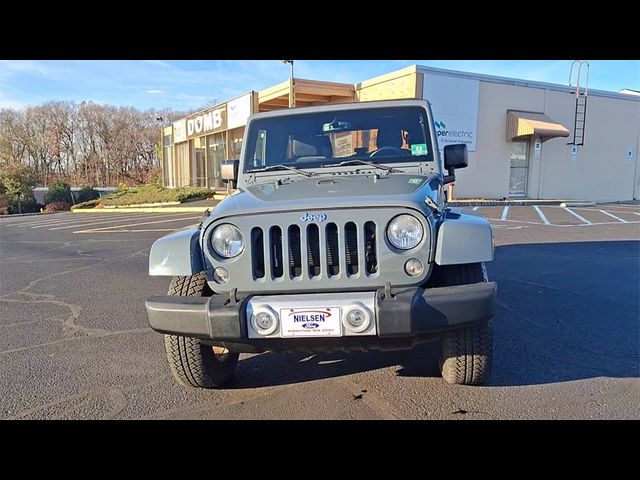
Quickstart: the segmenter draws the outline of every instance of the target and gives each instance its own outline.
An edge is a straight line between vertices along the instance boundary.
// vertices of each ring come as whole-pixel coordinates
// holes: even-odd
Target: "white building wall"
[[[543,111],[544,107],[545,91],[541,89],[535,89],[510,85],[484,82],[480,82],[478,126],[477,132],[476,151],[469,153],[469,166],[465,169],[457,171],[454,189],[456,198],[465,197],[500,198],[508,195],[509,183],[510,145],[506,140],[506,124],[507,110]]]
[[[570,130],[571,136],[567,138],[556,138],[544,141],[539,159],[534,157],[533,144],[536,139],[531,138],[528,190],[527,198],[609,201],[629,200],[640,196],[640,166],[637,166],[640,146],[640,101],[630,95],[628,99],[591,94],[588,98],[585,145],[578,148],[577,156],[572,158],[567,143],[572,140],[575,110],[575,96],[564,91],[480,80],[476,150],[469,153],[469,167],[456,172],[455,198],[507,198],[509,189],[510,145],[506,138],[506,122],[507,110],[520,110],[544,113]],[[632,149],[632,158],[628,161],[627,152]]]
[[[567,139],[552,140],[543,144],[541,198],[560,198],[602,201],[631,200],[634,195],[634,178],[636,170],[638,139],[640,128],[640,102],[592,95],[588,97],[585,138],[583,146],[579,146],[574,160],[570,154],[570,146],[566,145]],[[566,126],[572,134],[575,108],[575,96],[568,93],[548,90],[548,98],[546,114]],[[632,149],[632,158],[628,161],[626,152]]]

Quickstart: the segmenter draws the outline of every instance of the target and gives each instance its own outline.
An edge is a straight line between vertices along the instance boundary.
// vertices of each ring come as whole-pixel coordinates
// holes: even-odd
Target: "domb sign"
[[[215,110],[209,111],[191,118],[187,119],[187,137],[191,137],[226,128],[226,108],[222,107]]]

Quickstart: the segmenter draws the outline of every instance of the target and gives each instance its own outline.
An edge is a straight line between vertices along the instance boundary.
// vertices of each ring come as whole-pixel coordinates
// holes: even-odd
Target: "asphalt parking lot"
[[[499,283],[498,311],[494,320],[494,365],[487,387],[449,386],[436,372],[435,345],[426,344],[407,352],[302,355],[269,353],[242,356],[235,376],[228,388],[214,391],[187,390],[174,383],[165,361],[162,337],[148,328],[144,308],[144,298],[167,291],[169,278],[147,276],[148,251],[153,241],[166,233],[198,223],[200,214],[58,214],[0,219],[0,418],[41,419],[87,418],[332,419],[613,419],[640,418],[640,205],[599,205],[581,208],[541,207],[468,207],[492,221],[496,239],[496,260],[488,265],[489,277]]]

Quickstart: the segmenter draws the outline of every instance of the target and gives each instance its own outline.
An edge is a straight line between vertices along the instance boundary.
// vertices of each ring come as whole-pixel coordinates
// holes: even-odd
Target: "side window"
[[[256,147],[254,151],[253,162],[252,168],[258,168],[266,166],[266,154],[267,130],[259,130],[256,141]]]

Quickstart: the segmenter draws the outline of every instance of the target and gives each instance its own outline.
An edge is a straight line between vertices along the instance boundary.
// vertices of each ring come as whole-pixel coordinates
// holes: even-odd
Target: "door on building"
[[[509,196],[526,196],[527,194],[528,175],[529,165],[529,141],[513,141],[511,144],[510,168]]]

